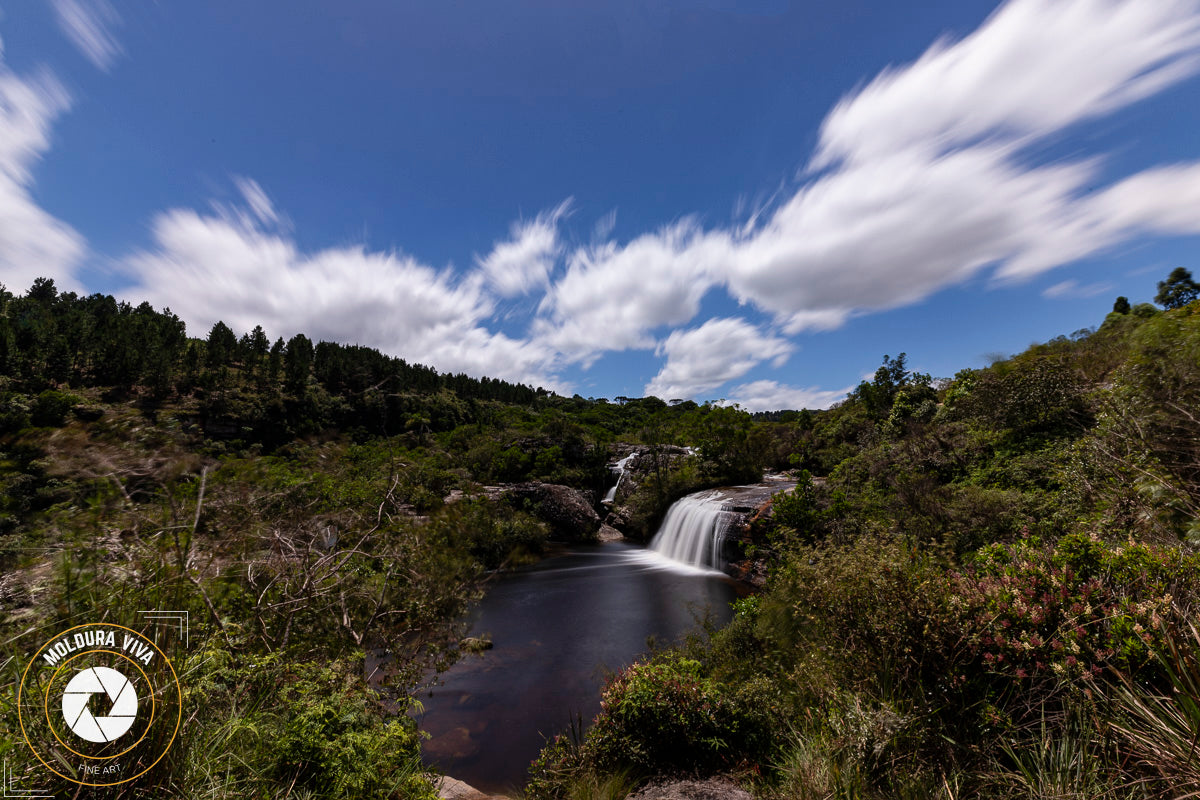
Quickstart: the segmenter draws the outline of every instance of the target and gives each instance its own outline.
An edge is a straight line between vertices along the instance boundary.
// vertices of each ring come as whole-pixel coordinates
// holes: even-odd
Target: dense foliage
[[[38,280],[23,297],[0,291],[0,636],[11,645],[81,621],[104,619],[139,628],[138,609],[167,608],[190,612],[192,648],[174,654],[186,667],[191,711],[172,756],[146,780],[114,792],[115,796],[404,796],[429,793],[414,724],[403,714],[430,668],[456,657],[455,626],[494,570],[536,557],[557,531],[496,492],[496,486],[534,480],[565,485],[596,497],[609,485],[613,442],[641,448],[651,464],[644,482],[626,499],[631,534],[648,535],[673,499],[699,486],[749,479],[787,456],[786,425],[757,424],[741,410],[647,398],[573,399],[497,380],[445,374],[363,347],[311,341],[302,334],[272,342],[260,326],[243,334],[218,321],[203,338],[189,338],[179,317],[143,304],[135,308],[108,296],[59,293],[51,280]],[[0,733],[0,751],[18,775],[33,767],[17,736]],[[2,663],[7,685],[20,674],[23,655]],[[363,683],[364,665],[380,658],[385,668]],[[685,442],[698,448],[695,456],[680,457]]]
[[[21,298],[0,289],[0,634],[9,643],[98,618],[136,626],[138,608],[178,608],[192,614],[193,646],[176,654],[193,694],[182,745],[147,780],[111,793],[123,797],[428,797],[416,726],[404,715],[428,669],[456,656],[458,620],[494,570],[535,557],[556,531],[504,496],[503,485],[544,480],[599,497],[612,480],[606,464],[632,448],[641,452],[639,480],[620,498],[628,534],[648,536],[674,498],[702,487],[753,480],[765,469],[793,469],[799,483],[751,527],[743,549],[770,571],[766,589],[739,602],[734,621],[614,675],[594,724],[553,741],[534,765],[528,793],[537,799],[623,791],[653,773],[733,772],[767,797],[1157,797],[1200,790],[1193,752],[1200,725],[1196,635],[1191,618],[1200,594],[1200,309],[1187,274],[1171,274],[1156,307],[1118,302],[1101,325],[942,380],[912,372],[901,352],[831,410],[748,414],[736,408],[646,398],[572,399],[496,380],[447,375],[365,348],[214,326],[203,339],[191,338],[175,315],[97,295],[81,298],[40,280]],[[0,753],[19,775],[33,767],[15,735],[0,730]],[[10,685],[24,666],[16,656],[0,665]],[[364,668],[378,660],[384,667],[365,684]]]
[[[1200,728],[1200,651],[1191,617],[1200,601],[1200,426],[1200,308],[1185,270],[1159,287],[1165,310],[1119,302],[1101,326],[1032,347],[1022,354],[940,380],[908,371],[905,354],[886,358],[877,373],[830,411],[760,416],[794,426],[792,464],[799,468],[797,488],[775,498],[772,517],[752,525],[753,552],[769,562],[770,578],[764,593],[741,602],[730,626],[654,657],[615,677],[593,730],[577,742],[559,739],[534,766],[531,789],[538,798],[577,795],[610,774],[736,771],[765,796],[797,798],[1100,798],[1176,797],[1200,790],[1194,763]],[[703,712],[752,690],[758,698],[741,712],[763,721],[764,738],[740,738],[733,723],[706,737]],[[683,749],[645,763],[647,730]],[[698,737],[670,727],[683,722]]]

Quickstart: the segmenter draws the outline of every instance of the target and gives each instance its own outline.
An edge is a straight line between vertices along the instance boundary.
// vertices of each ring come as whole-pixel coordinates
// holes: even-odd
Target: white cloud
[[[535,331],[571,358],[591,359],[601,349],[649,348],[655,327],[685,325],[699,313],[700,299],[710,288],[724,288],[741,302],[774,313],[784,333],[835,328],[855,314],[903,306],[992,269],[999,280],[1023,279],[1103,251],[1135,236],[1200,233],[1200,162],[1150,169],[1098,190],[1101,160],[1030,165],[1029,146],[1083,121],[1109,114],[1194,74],[1200,66],[1200,9],[1196,0],[1013,0],[960,42],[939,41],[913,64],[886,70],[862,89],[842,99],[825,120],[813,165],[820,170],[771,210],[759,210],[748,224],[706,231],[687,221],[619,246],[611,241],[575,255],[566,276],[550,287]]]
[[[761,380],[736,386],[729,391],[728,403],[736,404],[751,412],[762,411],[810,409],[825,409],[845,398],[853,387],[848,387],[838,390],[824,390],[817,388],[798,388],[780,384],[772,380]]]
[[[587,368],[605,352],[654,349],[666,362],[645,389],[666,397],[701,395],[744,375],[759,362],[784,358],[792,345],[739,319],[697,320],[707,293],[722,290],[741,303],[772,314],[782,335],[836,328],[857,315],[917,302],[951,285],[985,276],[997,281],[1027,279],[1141,236],[1200,233],[1200,162],[1165,165],[1113,180],[1104,175],[1102,158],[1044,163],[1034,146],[1066,136],[1078,123],[1101,118],[1193,75],[1200,69],[1200,0],[1012,0],[960,41],[939,41],[911,64],[888,69],[838,103],[825,120],[804,183],[784,190],[744,221],[707,229],[689,217],[620,244],[607,217],[598,223],[587,246],[567,249],[559,231],[566,204],[518,225],[463,277],[437,271],[403,255],[344,248],[304,254],[279,227],[280,218],[261,187],[249,180],[238,184],[247,210],[208,217],[185,211],[168,212],[155,221],[156,248],[133,259],[148,294],[194,323],[221,317],[238,328],[262,322],[281,330],[367,344],[438,367],[554,385],[554,376],[569,364]],[[761,380],[729,389],[732,399],[751,409],[828,405],[843,394]],[[500,298],[541,296],[524,339],[489,331]],[[1095,289],[1063,280],[1048,297]]]
[[[53,278],[60,289],[79,289],[74,273],[85,251],[84,240],[74,230],[42,209],[31,196],[33,165],[49,147],[50,126],[54,119],[70,106],[69,96],[57,80],[47,72],[30,79],[18,77],[0,63],[0,282],[15,293],[24,292],[38,276]]]
[[[514,225],[511,240],[495,244],[491,252],[485,258],[477,258],[476,262],[489,283],[501,297],[510,297],[527,294],[536,288],[546,287],[561,248],[558,239],[557,224],[569,212],[571,200],[567,200],[551,211],[539,215],[535,220]]]
[[[1102,116],[1153,94],[1195,73],[1200,42],[1200,21],[1195,0],[1011,0],[992,15],[976,32],[959,42],[939,41],[914,63],[901,69],[887,69],[866,87],[840,102],[824,121],[814,167],[825,167],[840,161],[872,161],[905,150],[916,150],[932,158],[941,152],[995,139],[1019,141],[1046,136],[1079,121]]]
[[[107,72],[115,60],[124,50],[110,30],[121,23],[120,15],[107,0],[52,0],[60,28],[82,54],[98,68]]]
[[[312,338],[365,345],[449,372],[465,372],[561,388],[562,384],[544,371],[554,355],[540,345],[489,332],[480,324],[495,310],[478,274],[459,281],[401,254],[369,252],[359,248],[333,248],[310,254],[301,252],[288,237],[247,224],[249,213],[236,220],[223,215],[203,216],[188,209],[161,213],[152,226],[155,249],[130,256],[127,264],[139,283],[132,290],[159,307],[168,306],[186,321],[193,334],[203,336],[217,319],[242,332],[260,323],[273,335],[290,336],[301,331]]]
[[[544,315],[533,322],[533,335],[565,355],[567,359],[589,364],[600,352],[650,348],[656,346],[651,331],[658,326],[685,324],[699,313],[701,299],[714,283],[713,274],[728,260],[729,240],[724,234],[703,234],[692,221],[682,221],[654,234],[644,235],[621,247],[612,242],[598,247],[577,249],[569,257],[566,273],[550,287],[538,310]]]
[[[1076,298],[1089,298],[1098,296],[1112,291],[1114,287],[1109,283],[1104,283],[1081,285],[1075,280],[1067,280],[1055,284],[1043,290],[1042,296],[1053,299]]]
[[[645,393],[665,399],[688,398],[702,396],[731,380],[737,379],[762,362],[770,360],[778,368],[795,349],[789,342],[766,334],[744,320],[732,318],[714,318],[695,329],[673,332],[656,348],[656,355],[667,355],[667,361],[661,370],[645,387]]]
[[[263,225],[279,225],[282,221],[269,197],[255,180],[239,176],[234,179],[235,184],[242,196],[247,207],[257,222]]]

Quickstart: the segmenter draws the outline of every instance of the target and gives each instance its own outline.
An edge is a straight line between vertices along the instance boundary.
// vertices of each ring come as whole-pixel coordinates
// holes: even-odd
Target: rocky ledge
[[[517,508],[524,508],[550,525],[555,537],[575,542],[595,542],[602,522],[585,493],[564,485],[530,482],[511,486],[504,493],[504,498]]]

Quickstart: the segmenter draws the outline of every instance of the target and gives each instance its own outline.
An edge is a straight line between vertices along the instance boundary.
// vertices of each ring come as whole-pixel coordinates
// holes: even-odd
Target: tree
[[[311,341],[303,334],[297,334],[288,341],[284,355],[284,365],[285,379],[288,390],[296,394],[303,394],[314,361],[314,348]]]
[[[1119,296],[1114,303],[1112,311],[1115,313],[1125,315],[1130,313],[1131,309],[1131,305],[1127,297],[1123,296]]]
[[[208,337],[206,350],[207,364],[210,369],[218,369],[228,364],[236,353],[238,339],[230,328],[221,321],[217,321],[211,329]]]
[[[268,365],[268,379],[269,383],[273,384],[278,381],[283,362],[283,355],[285,347],[282,337],[279,337],[272,346],[269,352]]]
[[[1200,296],[1200,285],[1194,281],[1189,270],[1182,267],[1176,267],[1170,274],[1166,280],[1158,283],[1158,292],[1154,301],[1168,310],[1182,307],[1195,300]]]

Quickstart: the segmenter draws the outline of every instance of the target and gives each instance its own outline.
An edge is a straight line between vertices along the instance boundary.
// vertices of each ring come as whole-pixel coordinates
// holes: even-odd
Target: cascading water
[[[716,490],[696,493],[676,501],[669,509],[658,531],[650,544],[650,549],[673,560],[693,566],[719,569],[724,566],[724,546],[726,537],[731,525],[737,518],[737,513],[725,510],[726,499],[721,492]]]
[[[602,503],[607,504],[614,502],[616,494],[629,464],[637,455],[637,453],[633,453],[620,460],[611,468],[616,475],[616,482],[608,491],[602,500]]]

